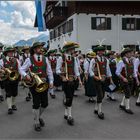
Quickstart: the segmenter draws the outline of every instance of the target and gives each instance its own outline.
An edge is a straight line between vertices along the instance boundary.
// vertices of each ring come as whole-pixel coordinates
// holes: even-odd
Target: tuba
[[[30,82],[24,79],[24,83],[23,81],[24,85],[24,86],[28,87],[32,87],[35,86],[35,91],[39,93],[43,92],[48,89],[49,85],[48,87],[48,83],[47,83],[40,78],[37,74],[30,71],[29,72],[32,79],[32,81]]]
[[[8,68],[5,68],[1,70],[1,81],[3,81],[7,79],[11,80],[9,81],[14,81],[18,79],[19,77],[19,73],[15,70],[13,70],[13,71]]]

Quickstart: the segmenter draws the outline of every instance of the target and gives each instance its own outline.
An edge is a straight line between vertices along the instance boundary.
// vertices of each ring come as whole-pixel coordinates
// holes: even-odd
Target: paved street
[[[62,100],[63,94],[62,92],[57,92],[57,98],[52,100],[49,96],[49,105],[43,117],[46,122],[46,127],[40,132],[35,132],[33,128],[33,117],[31,108],[33,103],[29,102],[26,102],[24,98],[25,96],[23,89],[22,90],[20,86],[19,90],[19,94],[17,102],[18,111],[11,115],[7,115],[7,107],[5,103],[6,102],[0,103],[0,138],[23,138],[21,139],[36,138],[40,139],[45,138],[56,138],[60,139],[65,138],[79,138],[104,139],[102,138],[109,139],[119,138],[124,139],[122,138],[136,139],[140,138],[140,130],[139,132],[140,124],[140,108],[135,106],[136,98],[132,97],[131,105],[135,114],[133,115],[129,115],[125,113],[119,109],[119,102],[120,104],[122,94],[114,94],[118,100],[117,102],[113,102],[109,101],[105,98],[103,104],[103,108],[105,115],[105,120],[99,120],[93,112],[94,103],[88,103],[87,100],[88,98],[84,96],[84,90],[80,88],[77,92],[78,96],[74,98],[73,109],[73,116],[75,120],[75,126],[68,126],[66,121],[63,118],[64,112],[64,108],[62,104]]]

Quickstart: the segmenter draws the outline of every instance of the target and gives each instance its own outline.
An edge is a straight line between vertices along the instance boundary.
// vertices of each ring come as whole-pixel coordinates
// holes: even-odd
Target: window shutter
[[[126,26],[127,20],[126,18],[122,18],[122,30],[126,30]]]
[[[140,18],[137,18],[136,21],[136,30],[140,30]]]
[[[95,30],[96,28],[96,17],[92,17],[91,20],[91,29]]]
[[[107,30],[111,30],[111,18],[108,18],[106,19],[107,23]]]

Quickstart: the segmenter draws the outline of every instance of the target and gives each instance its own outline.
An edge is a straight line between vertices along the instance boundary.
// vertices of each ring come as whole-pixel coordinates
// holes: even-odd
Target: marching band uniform
[[[52,70],[50,64],[48,60],[45,56],[42,55],[41,48],[46,44],[43,42],[35,42],[31,48],[30,50],[31,54],[31,57],[26,59],[24,63],[20,69],[20,74],[28,80],[28,76],[26,72],[26,71],[30,69],[30,71],[34,73],[38,73],[40,78],[46,80],[44,81],[49,81],[50,86],[53,86],[53,75]],[[32,86],[34,87],[30,87],[30,91],[32,95],[33,101],[33,109],[35,125],[34,124],[35,131],[41,131],[41,126],[42,128],[45,124],[45,123],[41,117],[45,109],[48,105],[48,93],[47,95],[48,90],[47,88],[44,92],[38,93],[35,89],[36,86]],[[39,49],[39,52],[36,51]]]
[[[21,56],[21,60],[20,58],[21,62],[21,66],[22,66],[27,58],[30,58],[30,54],[29,49],[30,49],[29,46],[24,46],[22,50],[23,54]],[[25,88],[27,89],[26,94],[25,100],[27,101],[27,102],[31,100],[31,94],[29,88]],[[24,85],[24,87],[25,87],[25,86]]]
[[[104,119],[104,113],[102,113],[102,101],[104,97],[105,91],[105,81],[107,77],[110,78],[110,83],[113,83],[111,76],[112,76],[111,73],[109,65],[109,62],[103,55],[102,53],[99,57],[98,53],[100,53],[106,50],[105,49],[103,46],[99,46],[95,48],[94,47],[94,51],[98,54],[97,55],[95,59],[93,58],[90,62],[89,72],[91,77],[93,77],[93,84],[95,87],[95,88],[97,95],[97,99],[95,107],[94,113],[98,115],[99,119]]]
[[[4,85],[3,81],[0,81],[0,102],[4,101],[4,96],[3,98],[4,94]],[[0,44],[0,60],[3,59],[4,56],[3,55],[2,50],[4,46],[1,42]]]
[[[85,77],[84,81],[85,91],[85,96],[88,96],[89,98],[89,102],[93,102],[91,103],[95,102],[94,97],[95,95],[96,97],[96,93],[93,83],[93,77],[90,77],[89,72],[89,68],[91,59],[95,57],[97,55],[95,53],[90,51],[91,52],[88,52],[84,61],[84,73]]]
[[[140,86],[140,61],[139,57],[135,59],[134,64],[134,73],[136,80],[136,85],[137,83],[136,87],[137,85],[138,97],[136,102],[136,106],[140,106],[140,94],[139,90]]]
[[[80,75],[78,65],[75,57],[71,55],[74,51],[74,50],[78,45],[73,43],[72,45],[64,45],[63,50],[66,53],[63,56],[63,60],[61,61],[60,59],[59,63],[57,63],[56,73],[61,75],[62,77],[63,85],[63,89],[65,96],[66,101],[65,102],[65,112],[64,119],[66,119],[68,124],[70,125],[74,125],[74,120],[71,113],[72,107],[73,98],[75,90],[74,80],[75,76],[76,78],[77,76],[80,81],[80,85],[81,84]]]
[[[8,114],[13,114],[13,109],[14,111],[18,109],[17,108],[15,104],[15,100],[18,94],[18,89],[19,75],[16,80],[12,81],[8,79],[7,78],[4,82],[4,87],[6,94],[7,101],[8,107]],[[13,56],[9,56],[8,53],[10,52],[14,54],[14,48],[10,47],[8,47],[4,50],[3,54],[6,56],[1,60],[0,64],[2,68],[7,68],[11,70],[15,70],[18,74],[20,68],[20,64],[18,60],[19,59],[14,58]]]
[[[134,68],[133,63],[134,62],[130,61],[130,57],[132,56],[126,57],[126,54],[130,55],[129,53],[133,52],[131,51],[133,50],[127,48],[123,50],[121,54],[122,58],[122,60],[120,60],[117,66],[116,73],[116,74],[120,79],[121,84],[123,88],[125,95],[122,100],[121,104],[120,105],[120,109],[124,110],[125,112],[129,114],[133,114],[132,110],[130,108],[130,97],[132,92],[133,86]]]
[[[55,55],[56,51],[57,50],[50,50],[48,53],[48,59],[50,63],[52,71],[53,71],[54,81],[54,86],[57,86],[57,82],[56,71],[56,64],[57,60]],[[48,91],[50,95],[52,98],[53,100],[55,98],[54,89],[55,88],[50,88],[52,89],[48,89],[50,90]]]

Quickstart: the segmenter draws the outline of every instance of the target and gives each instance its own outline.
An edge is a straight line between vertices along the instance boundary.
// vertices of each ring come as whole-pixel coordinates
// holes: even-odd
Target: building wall
[[[62,47],[64,42],[64,37],[66,41],[73,41],[79,43],[82,51],[85,52],[89,49],[94,45],[98,45],[98,44],[97,40],[101,40],[105,39],[105,42],[104,40],[103,45],[110,45],[112,46],[112,50],[119,51],[121,51],[122,47],[122,45],[133,44],[137,45],[137,41],[139,41],[140,39],[140,30],[134,31],[128,31],[122,30],[122,17],[135,17],[140,18],[140,16],[134,15],[133,16],[129,15],[124,16],[120,15],[111,15],[97,14],[99,15],[91,14],[74,14],[74,15],[68,18],[68,20],[72,18],[73,18],[73,30],[69,36],[69,33],[66,33],[66,34],[56,38],[57,39],[53,39],[50,43],[50,47],[53,48],[57,48],[59,44],[61,48]],[[111,17],[111,30],[92,30],[91,27],[91,17]]]

